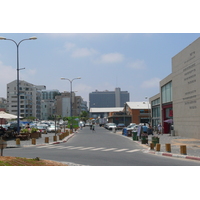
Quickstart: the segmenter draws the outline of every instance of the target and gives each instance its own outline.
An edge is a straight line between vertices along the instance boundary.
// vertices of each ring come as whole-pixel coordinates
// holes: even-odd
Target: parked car
[[[36,127],[39,131],[40,130],[41,133],[47,134],[47,128],[48,127],[39,125]]]
[[[115,123],[109,123],[107,127],[108,130],[112,130],[114,127],[116,130],[117,127]]]
[[[8,129],[9,125],[5,124],[1,124],[3,125],[0,125],[1,126],[6,130]]]
[[[126,127],[127,131],[134,131],[132,130],[137,131],[138,129],[138,125],[134,124],[130,125]]]
[[[54,131],[59,129],[59,127],[58,126],[52,125],[48,127],[47,128],[47,132],[56,132]]]
[[[117,126],[118,131],[119,130],[124,128],[125,126],[125,124],[121,123],[120,122]]]

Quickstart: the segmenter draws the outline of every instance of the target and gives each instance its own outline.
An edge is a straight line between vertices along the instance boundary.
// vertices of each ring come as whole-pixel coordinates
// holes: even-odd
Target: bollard
[[[16,145],[20,145],[20,139],[18,137],[16,140]]]
[[[114,127],[113,129],[113,133],[116,133],[116,129]]]
[[[53,136],[53,141],[57,141],[57,136]]]
[[[62,140],[63,138],[63,136],[61,135],[59,135],[59,140]]]
[[[45,137],[45,143],[49,143],[49,137]]]
[[[160,148],[161,146],[158,142],[156,145],[156,151],[160,151]]]
[[[187,145],[181,145],[180,148],[180,154],[187,155],[186,146]]]
[[[171,144],[165,144],[166,150],[167,152],[171,152]]]
[[[150,149],[153,150],[154,150],[154,144],[152,143],[150,143]]]
[[[35,145],[36,145],[36,139],[34,138],[32,138],[32,144]]]

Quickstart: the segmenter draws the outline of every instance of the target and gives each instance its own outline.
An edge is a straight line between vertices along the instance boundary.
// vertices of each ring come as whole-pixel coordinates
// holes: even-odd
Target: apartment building
[[[35,85],[27,82],[23,80],[20,80],[19,83],[19,94],[20,92],[19,101],[19,110],[20,116],[25,118],[26,117],[32,116],[38,118],[36,119],[41,119],[41,90],[46,89],[46,86],[42,85]],[[15,80],[7,84],[7,111],[11,114],[17,115],[17,80]]]

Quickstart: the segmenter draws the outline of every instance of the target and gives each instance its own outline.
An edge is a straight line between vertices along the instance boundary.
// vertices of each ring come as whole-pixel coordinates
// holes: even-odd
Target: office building
[[[89,104],[90,108],[98,108],[115,107],[124,107],[124,104],[127,102],[129,102],[129,93],[126,91],[121,91],[121,89],[119,88],[115,88],[115,91],[100,91],[96,90],[95,92],[89,93]]]

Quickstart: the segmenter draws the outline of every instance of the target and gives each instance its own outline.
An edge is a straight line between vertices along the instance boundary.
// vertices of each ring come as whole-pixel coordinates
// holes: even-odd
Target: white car
[[[108,130],[112,130],[114,127],[116,130],[117,127],[115,123],[108,123],[107,128]]]
[[[126,127],[127,131],[134,131],[132,130],[137,131],[138,129],[138,125],[134,124],[130,125]]]
[[[55,132],[55,128],[57,130],[60,128],[57,126],[55,127],[55,125],[50,125],[52,126],[47,127],[47,132]]]

